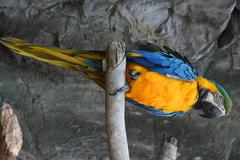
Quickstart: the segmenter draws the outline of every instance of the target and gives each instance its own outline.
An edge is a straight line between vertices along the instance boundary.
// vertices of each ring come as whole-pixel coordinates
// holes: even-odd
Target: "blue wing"
[[[173,52],[169,53],[168,53],[161,51],[154,52],[150,51],[133,50],[129,50],[127,53],[127,58],[130,60],[134,61],[134,62],[146,67],[151,71],[157,72],[168,76],[177,78],[188,81],[192,81],[196,79],[198,75],[195,69],[194,68],[187,59],[176,52],[173,51],[169,49],[169,50]]]

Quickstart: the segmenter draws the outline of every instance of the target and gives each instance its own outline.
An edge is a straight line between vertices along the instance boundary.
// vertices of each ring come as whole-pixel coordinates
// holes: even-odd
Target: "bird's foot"
[[[136,80],[141,74],[141,73],[135,70],[132,70],[128,73],[131,75],[131,79]]]
[[[128,84],[125,84],[124,86],[118,89],[111,93],[108,94],[111,95],[116,95],[118,93],[124,93],[128,91],[129,91],[130,88]]]

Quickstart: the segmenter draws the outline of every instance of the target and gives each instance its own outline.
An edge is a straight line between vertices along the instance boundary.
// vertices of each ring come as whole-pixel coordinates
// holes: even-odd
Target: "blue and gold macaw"
[[[126,94],[127,100],[139,107],[143,108],[155,115],[168,117],[180,115],[192,109],[197,109],[203,112],[202,116],[206,118],[212,118],[224,116],[230,113],[232,106],[232,102],[229,96],[223,87],[219,84],[213,81],[208,80],[198,75],[196,71],[186,57],[183,57],[178,53],[166,47],[157,46],[152,44],[146,45],[147,50],[132,50],[126,51],[127,62],[126,75],[126,79],[130,89]],[[105,58],[105,51],[86,51],[78,52],[66,49],[52,48],[29,44],[19,39],[10,37],[8,38],[1,38],[0,43],[18,54],[56,65],[85,73],[86,77],[94,81],[103,88],[105,86],[104,81],[105,73],[102,67],[102,63]]]

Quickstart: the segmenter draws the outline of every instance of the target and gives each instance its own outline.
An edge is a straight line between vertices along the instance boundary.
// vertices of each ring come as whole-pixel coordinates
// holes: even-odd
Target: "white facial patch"
[[[221,94],[220,92],[213,93],[209,92],[208,92],[206,96],[204,97],[202,101],[208,102],[214,105],[215,106],[225,114],[226,114],[226,111],[224,105],[224,98]]]

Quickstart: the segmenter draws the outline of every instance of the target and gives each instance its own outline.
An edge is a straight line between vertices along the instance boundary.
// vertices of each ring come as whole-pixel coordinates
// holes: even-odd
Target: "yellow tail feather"
[[[100,83],[102,84],[101,80],[103,78],[98,75],[94,69],[89,66],[86,62],[88,60],[96,61],[100,62],[104,59],[104,55],[92,54],[87,53],[89,52],[84,52],[82,53],[70,50],[57,48],[53,48],[35,45],[34,45],[27,43],[20,39],[9,37],[7,38],[0,38],[0,43],[5,46],[11,50],[15,53],[32,58],[45,62],[56,65],[61,67],[70,69],[84,72],[86,75],[86,77],[95,81],[99,84]]]

